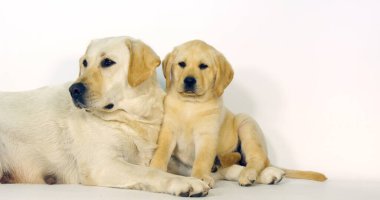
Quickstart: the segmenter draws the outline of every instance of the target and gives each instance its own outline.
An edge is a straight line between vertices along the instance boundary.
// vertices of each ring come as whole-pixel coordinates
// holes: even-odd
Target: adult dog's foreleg
[[[85,185],[94,185],[98,186],[122,188],[135,189],[155,192],[172,194],[180,196],[203,196],[207,195],[209,188],[204,182],[195,178],[179,176],[171,174],[155,169],[150,168],[143,166],[139,166],[128,163],[122,160],[109,160],[106,162],[103,160],[99,163],[107,163],[104,165],[92,165],[91,169],[84,173],[82,173],[81,182]]]

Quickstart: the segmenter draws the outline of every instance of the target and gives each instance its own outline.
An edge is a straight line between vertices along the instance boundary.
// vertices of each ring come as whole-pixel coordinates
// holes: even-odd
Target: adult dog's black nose
[[[190,76],[186,77],[184,80],[185,88],[188,89],[193,89],[195,84],[196,84],[196,79],[194,77]]]
[[[83,95],[85,94],[86,90],[86,88],[84,84],[82,83],[76,83],[72,85],[71,86],[69,89],[71,95],[74,100],[77,100],[82,101],[83,99]]]

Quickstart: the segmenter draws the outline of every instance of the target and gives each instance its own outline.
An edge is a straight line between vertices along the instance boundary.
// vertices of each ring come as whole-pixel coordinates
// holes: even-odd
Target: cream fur
[[[44,177],[48,175],[55,175],[57,183],[68,184],[78,184],[136,189],[180,195],[206,195],[209,188],[206,184],[196,179],[174,175],[146,167],[151,159],[156,143],[163,115],[163,103],[164,93],[160,88],[156,80],[155,69],[160,63],[158,56],[146,45],[140,41],[127,37],[118,37],[96,40],[92,41],[85,54],[80,60],[81,66],[80,74],[77,82],[84,82],[88,86],[89,94],[86,98],[88,102],[86,109],[79,109],[75,107],[71,99],[68,89],[71,83],[52,87],[46,87],[32,91],[12,93],[8,92],[0,93],[0,178],[10,178],[2,175],[9,172],[12,183],[45,183]],[[104,57],[109,57],[116,61],[115,65],[109,68],[103,69],[98,65]],[[137,77],[140,73],[128,76],[132,69],[145,73],[143,77]],[[102,108],[109,103],[116,105],[110,111]],[[85,58],[89,65],[85,68],[82,63]]]

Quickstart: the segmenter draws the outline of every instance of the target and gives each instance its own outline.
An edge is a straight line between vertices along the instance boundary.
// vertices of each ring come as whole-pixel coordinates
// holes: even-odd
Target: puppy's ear
[[[171,83],[171,70],[173,63],[173,57],[174,51],[170,53],[166,55],[166,56],[162,63],[163,71],[164,76],[166,80],[166,90],[168,91],[169,88]]]
[[[135,87],[139,85],[150,77],[155,72],[155,68],[159,66],[161,62],[159,56],[146,44],[139,40],[135,40],[127,39],[126,44],[129,49],[130,53],[130,60],[128,72],[128,83],[131,87]]]
[[[216,63],[217,67],[217,71],[214,89],[215,89],[215,93],[217,97],[220,97],[223,93],[225,88],[229,85],[233,78],[234,74],[233,70],[230,64],[227,60],[221,53],[217,52]]]

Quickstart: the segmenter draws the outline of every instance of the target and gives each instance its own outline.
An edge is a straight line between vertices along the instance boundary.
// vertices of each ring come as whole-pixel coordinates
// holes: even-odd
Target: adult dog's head
[[[133,93],[135,89],[155,73],[155,69],[160,63],[160,59],[152,49],[141,41],[126,37],[115,37],[96,40],[93,40],[88,47],[86,53],[80,58],[80,71],[78,79],[71,86],[69,90],[74,104],[79,108],[84,108],[89,111],[94,110],[111,111],[117,109],[118,104],[127,97],[126,93]]]
[[[163,69],[166,80],[167,92],[175,92],[184,97],[195,98],[207,98],[220,97],[233,78],[233,71],[230,64],[222,54],[214,48],[203,41],[198,40],[194,40],[185,43],[179,46],[175,47],[173,51],[167,55],[163,62]]]

